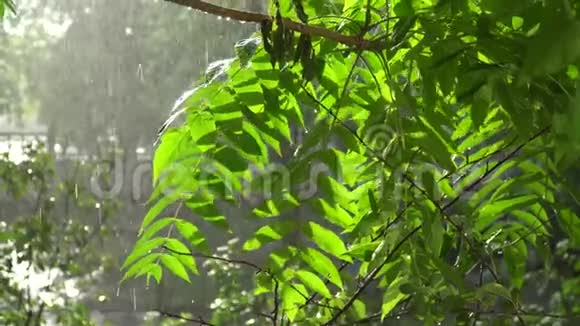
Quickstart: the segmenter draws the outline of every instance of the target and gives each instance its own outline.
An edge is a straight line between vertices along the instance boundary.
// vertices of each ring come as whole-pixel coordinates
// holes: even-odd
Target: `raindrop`
[[[131,27],[126,27],[125,30],[125,34],[128,35],[128,36],[133,34],[133,31]]]
[[[218,20],[222,20],[224,18],[221,16],[217,16],[217,17]]]
[[[74,191],[75,195],[75,199],[79,200],[78,199],[79,195],[78,190],[78,184],[75,184]]]
[[[136,303],[136,293],[135,288],[132,288],[132,294],[133,310],[135,311],[137,310]]]
[[[32,169],[29,168],[27,171],[28,174],[32,174],[33,170],[32,172]]]
[[[55,197],[51,196],[49,199],[50,202],[55,202]]]
[[[398,320],[400,320],[401,316],[399,315],[397,315],[396,318]]]
[[[227,18],[224,20],[229,21],[232,19],[230,17],[225,17]]]
[[[209,65],[209,48],[208,41],[209,40],[205,39],[205,64],[206,66]]]
[[[101,208],[101,204],[96,202],[95,207],[98,211],[97,217],[98,219],[98,223],[99,225],[102,224],[102,210],[99,208]]]
[[[113,86],[111,81],[109,80],[107,80],[107,93],[109,97],[112,97],[113,95]]]
[[[116,292],[116,296],[119,297],[120,293],[120,287],[117,287]]]
[[[144,77],[143,68],[141,63],[139,63],[138,66],[137,73],[138,77],[141,82],[144,82]]]

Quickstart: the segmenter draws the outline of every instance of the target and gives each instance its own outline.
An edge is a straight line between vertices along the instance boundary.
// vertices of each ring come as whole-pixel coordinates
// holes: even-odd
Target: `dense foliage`
[[[371,322],[408,314],[428,325],[447,320],[462,324],[490,318],[499,324],[569,322],[580,314],[578,264],[580,225],[576,195],[578,188],[571,180],[578,158],[580,105],[578,101],[578,61],[580,57],[578,1],[423,0],[363,1],[280,1],[273,23],[264,22],[259,37],[241,43],[239,57],[216,65],[218,75],[209,76],[196,88],[186,93],[173,116],[186,115],[183,125],[169,124],[155,153],[152,207],[143,220],[141,236],[125,263],[126,277],[145,276],[161,281],[163,267],[190,283],[190,274],[199,274],[197,260],[219,260],[255,271],[253,296],[265,299],[268,307],[252,318],[277,324],[287,321],[302,325]],[[264,224],[242,244],[245,251],[263,250],[270,255],[264,264],[217,256],[196,225],[205,221],[234,234],[234,226],[247,218]],[[346,47],[331,37],[314,37],[289,30],[280,17],[323,27],[360,40]],[[176,216],[161,215],[170,204],[185,206],[201,218],[194,223]],[[251,204],[250,214],[224,215],[224,207]],[[546,291],[538,290],[538,280],[545,282]],[[534,301],[530,288],[540,297]]]

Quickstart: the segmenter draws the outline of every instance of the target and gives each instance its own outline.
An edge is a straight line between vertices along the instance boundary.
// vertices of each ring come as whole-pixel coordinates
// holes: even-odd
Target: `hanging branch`
[[[197,324],[203,326],[217,326],[214,324],[210,323],[202,318],[190,318],[182,316],[183,315],[168,312],[159,310],[156,311],[162,316],[171,318],[179,320],[186,321]]]
[[[342,44],[362,50],[366,50],[386,48],[386,44],[381,45],[366,39],[360,36],[347,35],[321,27],[314,26],[282,18],[282,22],[285,27],[293,31],[310,36],[316,36],[335,41]],[[220,17],[224,17],[241,22],[251,22],[260,24],[265,23],[274,24],[275,18],[265,14],[226,8],[200,0],[164,0],[166,1],[197,10]]]

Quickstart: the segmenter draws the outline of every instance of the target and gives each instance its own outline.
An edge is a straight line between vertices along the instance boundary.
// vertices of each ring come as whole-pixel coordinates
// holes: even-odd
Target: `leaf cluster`
[[[125,263],[126,277],[144,276],[162,281],[162,266],[189,282],[189,272],[197,275],[196,257],[214,257],[196,223],[207,222],[232,234],[236,223],[255,220],[262,225],[242,245],[246,252],[261,250],[269,254],[265,265],[244,264],[257,269],[254,296],[267,296],[271,310],[263,312],[275,325],[285,322],[303,325],[355,324],[409,314],[429,326],[447,319],[464,325],[488,318],[505,322],[538,322],[543,313],[564,320],[577,316],[579,306],[567,304],[552,306],[556,312],[531,312],[522,294],[538,267],[555,272],[579,269],[574,262],[555,268],[558,242],[566,241],[566,255],[577,257],[580,234],[577,204],[573,202],[575,187],[564,180],[563,173],[577,162],[578,60],[575,32],[579,2],[546,2],[529,0],[510,3],[495,0],[389,1],[364,1],[300,2],[280,1],[273,14],[286,18],[316,17],[315,25],[368,38],[383,46],[370,49],[346,48],[335,41],[290,33],[277,18],[272,26],[262,25],[262,42],[248,61],[230,60],[221,78],[199,85],[181,104],[187,122],[164,133],[154,156],[155,190],[137,244]],[[161,217],[171,204],[183,205],[201,219],[193,223],[177,216]],[[250,216],[230,213],[234,206],[253,199]],[[579,293],[570,290],[557,292],[564,302],[575,302]],[[283,153],[284,144],[298,144],[290,158]],[[160,235],[164,227],[178,230]],[[299,8],[294,13],[284,8]]]

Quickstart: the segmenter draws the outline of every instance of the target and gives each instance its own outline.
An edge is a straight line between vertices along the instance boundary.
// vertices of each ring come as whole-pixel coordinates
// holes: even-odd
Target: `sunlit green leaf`
[[[392,283],[388,287],[385,293],[383,298],[383,302],[381,308],[381,319],[384,319],[397,305],[400,301],[404,299],[407,295],[400,292],[399,287],[403,281],[403,279],[399,277]]]
[[[190,279],[188,274],[184,266],[180,260],[174,256],[173,256],[169,254],[162,254],[160,257],[161,261],[166,268],[170,270],[173,274],[189,283],[190,283]]]
[[[343,287],[342,280],[338,270],[334,264],[330,259],[314,249],[308,248],[302,250],[301,255],[302,259],[315,271],[320,275],[324,277],[337,286],[342,289]]]
[[[347,252],[346,247],[340,238],[332,231],[317,224],[313,222],[309,222],[305,227],[304,231],[307,236],[321,249],[327,252],[332,254],[337,257],[343,259],[347,259],[349,258],[342,255]]]
[[[135,247],[131,253],[126,259],[124,263],[121,267],[121,269],[124,269],[130,265],[135,261],[143,256],[150,254],[154,250],[160,247],[165,243],[165,239],[158,237],[159,238],[154,238],[150,240],[135,244]]]
[[[304,270],[300,270],[296,272],[297,277],[303,282],[304,286],[305,285],[322,296],[322,297],[329,298],[331,297],[331,294],[324,282],[315,274]]]

